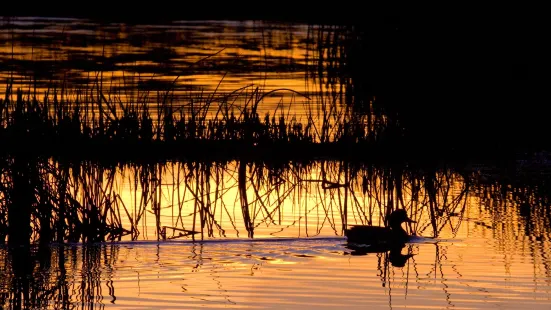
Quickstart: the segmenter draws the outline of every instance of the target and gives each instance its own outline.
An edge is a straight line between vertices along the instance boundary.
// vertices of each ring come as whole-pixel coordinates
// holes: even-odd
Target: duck
[[[368,225],[352,225],[349,229],[345,229],[345,235],[348,243],[367,245],[371,246],[372,250],[379,251],[379,248],[385,249],[402,248],[410,238],[407,232],[401,227],[402,223],[416,223],[416,221],[408,217],[406,210],[402,209],[397,209],[390,214],[388,220],[388,226],[384,227]]]

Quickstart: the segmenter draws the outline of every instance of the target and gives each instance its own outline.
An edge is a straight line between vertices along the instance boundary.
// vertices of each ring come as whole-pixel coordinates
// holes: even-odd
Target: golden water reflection
[[[494,247],[488,245],[489,240],[474,235],[462,240],[450,240],[438,243],[421,243],[409,245],[406,250],[415,254],[402,268],[389,265],[384,254],[371,254],[364,256],[348,256],[341,239],[299,239],[276,242],[215,242],[196,244],[175,242],[110,244],[98,246],[53,247],[49,253],[36,253],[25,261],[27,272],[34,269],[34,276],[29,278],[21,268],[13,265],[14,251],[0,250],[2,263],[0,286],[2,290],[0,302],[4,307],[12,307],[19,302],[26,306],[81,309],[95,307],[116,309],[129,307],[139,309],[159,308],[178,309],[213,308],[265,308],[282,309],[317,308],[330,309],[370,304],[377,308],[485,308],[502,307],[544,309],[548,306],[550,295],[550,276],[544,272],[541,264],[513,254],[507,263]]]
[[[0,305],[9,308],[222,308],[343,308],[373,305],[382,308],[411,307],[434,308],[548,308],[551,275],[550,248],[550,210],[548,197],[537,188],[515,187],[497,182],[483,182],[471,171],[433,170],[364,166],[344,162],[282,163],[253,163],[244,161],[218,163],[182,162],[153,165],[128,165],[114,168],[86,163],[73,166],[57,162],[41,163],[37,174],[41,187],[32,190],[36,195],[32,241],[36,243],[49,232],[42,229],[51,225],[65,245],[30,248],[0,248]],[[316,65],[329,61],[318,43],[330,38],[329,31],[316,26],[218,22],[176,23],[168,26],[107,24],[96,33],[97,24],[80,20],[53,21],[46,19],[20,19],[14,32],[4,24],[0,34],[0,56],[7,69],[0,75],[4,80],[13,74],[23,83],[24,73],[39,72],[42,83],[64,75],[70,76],[70,82],[88,84],[96,78],[92,72],[103,71],[102,81],[123,91],[120,98],[138,98],[137,91],[146,92],[163,88],[176,79],[180,94],[215,89],[224,75],[219,91],[231,91],[251,83],[261,83],[269,89],[284,87],[307,93],[316,92],[334,99],[341,85],[316,76],[314,86],[304,75]],[[389,209],[405,208],[418,223],[406,229],[423,237],[406,246],[395,261],[389,253],[366,253],[348,248],[342,235],[343,228],[356,223],[381,225]],[[4,225],[11,179],[4,172],[0,177],[0,224]],[[276,97],[272,103],[261,107],[272,112],[282,97]],[[216,57],[203,60],[202,67],[188,66],[218,51]],[[105,224],[109,230],[103,235],[91,231]],[[189,230],[199,232],[191,236],[178,235]],[[97,241],[117,241],[98,245]]]
[[[196,231],[200,233],[189,238],[196,240],[226,238],[250,238],[342,236],[342,230],[346,225],[363,224],[384,225],[388,205],[407,209],[418,222],[407,229],[427,237],[440,237],[453,238],[461,234],[463,228],[460,224],[469,218],[464,217],[480,218],[480,212],[474,215],[468,205],[477,205],[478,196],[471,194],[464,176],[445,171],[438,174],[433,182],[439,184],[434,193],[436,200],[431,200],[427,188],[412,174],[402,176],[402,183],[389,187],[390,182],[397,181],[384,169],[347,168],[345,163],[324,161],[276,167],[261,164],[234,161],[225,163],[188,163],[176,162],[151,166],[131,165],[116,169],[96,170],[81,169],[81,180],[88,180],[86,184],[76,179],[69,189],[84,206],[92,188],[98,188],[111,208],[104,205],[101,213],[112,213],[118,223],[135,233],[125,236],[122,240],[153,240],[178,238],[180,231]],[[95,206],[103,207],[99,200]],[[167,232],[166,236],[161,234],[162,229]]]
[[[0,70],[0,90],[3,94],[9,80],[15,81],[15,86],[38,93],[40,97],[49,89],[56,87],[76,90],[82,88],[99,87],[106,93],[115,95],[122,103],[156,103],[155,93],[170,90],[178,103],[198,95],[217,93],[227,94],[249,85],[255,85],[267,91],[283,88],[288,88],[307,96],[320,92],[327,92],[341,88],[339,80],[329,81],[324,68],[342,57],[340,49],[336,47],[330,56],[326,45],[339,44],[346,31],[338,27],[289,23],[273,23],[257,21],[176,21],[165,24],[149,25],[145,24],[101,23],[84,19],[66,19],[7,17],[0,17],[0,61],[4,64]],[[273,111],[281,101],[288,104],[294,94],[284,93],[280,96],[267,98],[265,105],[260,107],[260,112]],[[298,115],[304,104],[320,105],[319,100],[311,101],[296,97]]]
[[[179,308],[183,299],[188,307],[337,307],[369,302],[382,307],[450,307],[528,306],[541,309],[548,303],[551,272],[549,257],[549,218],[545,197],[537,196],[527,188],[522,190],[497,183],[485,184],[477,181],[476,173],[446,169],[431,171],[353,165],[349,163],[321,161],[307,164],[296,163],[281,167],[260,163],[235,162],[221,163],[170,163],[155,165],[129,165],[113,169],[82,165],[68,183],[67,192],[74,197],[76,211],[84,219],[91,214],[86,210],[97,205],[112,225],[117,223],[130,232],[115,243],[82,245],[36,249],[31,253],[2,249],[4,304],[15,301],[19,290],[29,290],[59,296],[47,287],[64,290],[62,303],[72,304],[79,300],[92,304],[116,307],[146,307],[156,305]],[[419,235],[399,253],[365,253],[346,244],[341,230],[348,224],[359,223],[381,225],[389,203],[405,208],[418,223],[407,229]],[[199,231],[195,236],[178,236],[183,229]],[[27,276],[31,271],[44,273],[30,281]],[[29,302],[40,302],[34,295],[21,297]],[[39,300],[48,300],[58,297],[47,296]]]

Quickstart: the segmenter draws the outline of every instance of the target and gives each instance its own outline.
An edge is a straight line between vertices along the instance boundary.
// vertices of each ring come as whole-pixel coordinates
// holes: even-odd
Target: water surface
[[[392,267],[386,254],[351,255],[341,238],[255,242],[229,242],[197,244],[178,243],[144,244],[140,243],[96,246],[52,247],[49,253],[39,253],[27,268],[34,268],[33,277],[29,274],[9,273],[9,259],[4,258],[2,288],[5,307],[16,300],[27,288],[32,292],[30,301],[44,307],[81,309],[94,307],[114,309],[193,309],[198,308],[309,309],[364,308],[368,306],[380,309],[407,308],[434,308],[485,309],[490,308],[523,309],[548,309],[550,296],[549,271],[542,258],[523,251],[503,251],[496,242],[484,238],[485,231],[466,233],[462,240],[448,240],[437,243],[424,243],[408,245],[402,252],[416,254],[402,267]],[[533,250],[541,251],[544,244],[536,243],[531,246]],[[3,258],[9,254],[1,250]],[[14,283],[19,281],[17,289]]]
[[[318,160],[311,162],[170,162],[158,164],[105,165],[84,162],[74,166],[59,161],[37,159],[25,173],[32,176],[32,247],[0,248],[0,303],[4,308],[123,309],[184,309],[205,308],[312,309],[373,308],[548,309],[550,302],[551,263],[549,254],[551,231],[548,177],[528,162],[519,162],[516,173],[507,175],[497,167],[473,166],[464,170],[429,170]],[[76,96],[78,90],[100,88],[116,102],[156,104],[161,92],[173,89],[176,103],[189,104],[189,99],[236,91],[251,92],[256,86],[271,90],[283,88],[299,92],[280,91],[258,109],[301,115],[314,106],[316,113],[340,115],[340,110],[329,112],[323,107],[346,108],[349,79],[339,70],[351,32],[345,27],[283,23],[213,21],[175,22],[168,24],[137,24],[99,23],[85,19],[3,18],[0,30],[0,89],[10,80],[32,94],[65,87],[69,96]],[[366,248],[349,248],[342,230],[352,224],[382,225],[388,207],[406,209],[418,222],[404,228],[418,236],[399,253],[365,253]],[[0,183],[0,231],[5,231],[13,190],[14,163],[2,157]],[[38,247],[40,239],[53,233],[41,227],[54,227],[65,245],[54,242]],[[93,229],[113,229],[100,237]],[[195,236],[178,235],[193,229]]]
[[[275,23],[256,21],[177,21],[165,24],[133,24],[98,22],[84,19],[34,18],[5,18],[0,19],[0,59],[4,65],[0,69],[0,89],[4,89],[9,81],[14,81],[16,85],[34,93],[36,88],[40,98],[48,90],[66,88],[66,92],[73,93],[80,89],[98,85],[107,94],[115,96],[125,103],[158,102],[158,92],[170,91],[177,104],[182,104],[190,98],[209,97],[215,93],[224,94],[241,90],[251,92],[257,87],[269,91],[277,89],[290,89],[301,94],[282,91],[260,108],[262,112],[269,111],[274,112],[275,108],[287,110],[291,101],[295,101],[292,108],[301,110],[303,104],[319,104],[319,98],[310,96],[321,92],[338,92],[341,82],[335,79],[328,80],[324,68],[339,61],[340,56],[338,47],[330,56],[328,47],[336,47],[339,39],[346,31],[340,27],[333,27],[292,23]]]
[[[183,309],[206,308],[300,309],[305,308],[363,308],[368,305],[380,309],[409,308],[455,308],[464,309],[511,308],[547,309],[550,301],[551,267],[548,204],[533,191],[481,182],[466,186],[467,180],[449,171],[438,176],[438,209],[442,211],[432,220],[429,206],[432,200],[413,200],[412,196],[426,197],[424,191],[411,191],[412,179],[405,178],[403,195],[418,223],[407,228],[418,235],[398,253],[369,253],[369,247],[356,247],[347,243],[342,233],[342,222],[359,223],[371,220],[374,225],[380,225],[380,206],[375,201],[390,197],[383,193],[386,176],[374,170],[365,175],[375,177],[365,192],[351,178],[349,186],[322,190],[321,182],[303,182],[289,179],[279,190],[290,192],[276,204],[268,204],[275,194],[273,184],[265,180],[255,180],[254,168],[245,177],[256,190],[249,187],[247,191],[251,198],[246,206],[240,203],[241,187],[232,175],[238,168],[224,170],[226,189],[212,187],[211,197],[197,195],[209,184],[204,182],[199,188],[186,178],[171,184],[167,179],[173,170],[164,168],[164,181],[149,189],[161,200],[140,206],[131,202],[142,200],[131,195],[122,196],[126,210],[119,204],[123,227],[137,226],[139,234],[126,235],[119,241],[84,245],[79,242],[30,248],[0,249],[0,273],[1,303],[6,307],[32,306],[38,308]],[[130,193],[142,194],[142,190],[132,190],[132,169],[118,170],[115,182],[104,179],[109,185],[101,192]],[[168,233],[166,237],[158,234],[161,226],[194,229],[203,232],[194,237]],[[339,210],[342,203],[349,204],[347,218],[343,218]],[[315,165],[306,174],[316,179]],[[79,207],[74,210],[84,216],[87,212]],[[187,175],[183,166],[176,165],[183,175]],[[137,221],[132,217],[141,212],[143,216]],[[209,208],[201,206],[211,198]],[[181,207],[173,202],[179,199],[183,201]],[[262,204],[269,213],[262,213]],[[153,206],[160,204],[160,212]],[[420,203],[415,209],[410,204]],[[108,213],[116,210],[102,209]]]

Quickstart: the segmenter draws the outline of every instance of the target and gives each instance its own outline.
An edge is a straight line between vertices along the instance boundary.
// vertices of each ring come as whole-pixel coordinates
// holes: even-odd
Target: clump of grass
[[[20,157],[4,159],[0,185],[1,237],[18,243],[33,242],[87,242],[91,243],[125,239],[137,240],[141,237],[149,239],[147,227],[159,239],[190,237],[194,239],[225,237],[232,235],[253,237],[258,235],[258,227],[273,227],[273,234],[287,233],[286,229],[297,230],[300,235],[316,235],[328,228],[338,236],[351,224],[385,225],[388,214],[398,208],[406,209],[410,217],[418,221],[409,227],[411,231],[426,236],[438,236],[446,226],[457,232],[467,205],[476,176],[449,168],[424,167],[420,169],[404,165],[373,165],[349,161],[251,161],[243,160],[227,162],[179,161],[160,163],[133,163],[126,165],[107,165],[90,161],[76,162],[50,160],[46,158]],[[543,208],[548,200],[544,193],[514,187],[513,197],[518,196],[516,203],[534,204],[533,208],[529,207],[522,209],[526,217],[546,223],[549,208]],[[505,184],[485,189],[500,199],[508,199],[509,187]],[[284,206],[290,203],[292,210]]]
[[[27,244],[32,241],[48,244],[52,242],[98,242],[118,239],[131,232],[124,228],[121,222],[119,197],[113,185],[115,170],[103,168],[102,166],[83,163],[73,165],[66,162],[52,162],[45,158],[21,157],[5,159],[6,167],[0,181],[0,213],[3,219],[0,234],[5,242],[7,236],[10,244]]]
[[[52,156],[74,157],[84,159],[91,157],[116,160],[145,159],[163,159],[177,157],[231,159],[243,156],[258,156],[311,157],[329,155],[347,155],[342,146],[363,147],[382,137],[383,129],[376,128],[367,122],[365,117],[354,115],[353,111],[334,103],[329,112],[324,112],[320,118],[311,109],[303,122],[294,114],[282,111],[267,112],[261,115],[258,108],[265,98],[279,91],[294,92],[285,88],[264,92],[257,88],[250,92],[247,87],[228,94],[211,94],[206,97],[194,97],[176,100],[170,91],[160,92],[157,97],[157,104],[148,104],[145,100],[123,104],[121,98],[113,95],[105,95],[97,84],[70,94],[67,90],[54,88],[46,92],[41,100],[34,94],[20,90],[14,92],[9,84],[4,98],[0,103],[0,143],[4,144],[3,154],[31,153]]]

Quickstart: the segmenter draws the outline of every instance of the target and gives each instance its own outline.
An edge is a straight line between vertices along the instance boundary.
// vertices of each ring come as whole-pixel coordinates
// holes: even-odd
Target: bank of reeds
[[[10,84],[0,105],[0,141],[3,155],[24,153],[29,154],[80,159],[131,160],[161,160],[175,158],[230,160],[238,158],[257,159],[310,159],[322,157],[368,157],[381,151],[385,141],[399,142],[400,134],[398,129],[390,128],[383,123],[372,125],[366,115],[358,115],[346,106],[341,106],[336,102],[319,106],[309,98],[288,89],[279,89],[267,91],[251,86],[226,94],[213,93],[207,96],[183,98],[175,98],[170,91],[156,93],[156,103],[151,104],[144,94],[129,102],[119,96],[104,94],[98,82],[89,88],[70,93],[64,89],[51,89],[39,97],[35,92],[14,91]],[[307,101],[304,115],[297,115],[295,111],[276,107],[275,111],[262,113],[260,107],[269,96],[284,92],[290,93]]]
[[[431,219],[411,229],[424,234],[438,235],[443,226],[464,210],[460,202],[464,201],[466,186],[458,176],[441,172],[422,173],[403,167],[388,167],[360,166],[338,161],[320,161],[308,163],[252,162],[242,161],[224,162],[174,162],[162,164],[135,164],[109,167],[89,162],[74,163],[30,158],[23,161],[18,157],[8,161],[0,179],[0,235],[2,239],[19,244],[31,242],[50,243],[80,242],[91,243],[114,240],[169,239],[187,236],[196,240],[232,237],[254,237],[259,229],[264,233],[273,229],[273,235],[290,233],[311,236],[331,232],[340,236],[348,224],[363,223],[381,225],[394,208],[404,208],[416,219]],[[448,198],[449,187],[462,183],[463,188],[459,197]]]
[[[4,161],[0,178],[0,239],[14,244],[37,243],[91,243],[121,240],[165,240],[179,238],[198,240],[217,238],[253,238],[259,235],[294,236],[342,235],[344,229],[353,224],[385,225],[388,215],[397,208],[404,208],[417,223],[409,225],[408,230],[424,236],[439,236],[443,230],[454,235],[462,224],[464,214],[475,197],[496,197],[508,205],[515,206],[521,214],[531,220],[526,227],[536,223],[544,228],[549,218],[546,196],[543,192],[498,183],[487,185],[479,181],[480,175],[452,169],[420,169],[404,165],[384,166],[345,161],[275,162],[236,161],[225,162],[178,161],[163,163],[136,163],[108,166],[87,161],[78,163],[29,157],[16,157]]]

